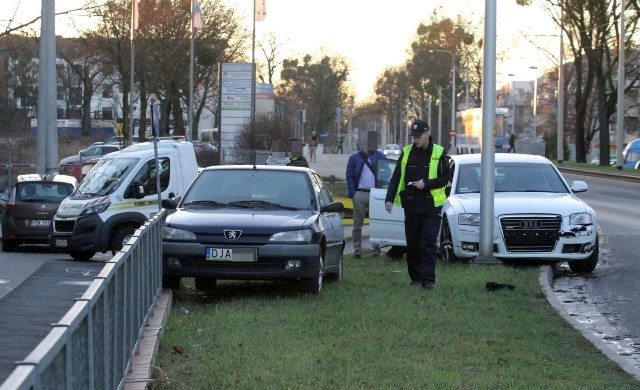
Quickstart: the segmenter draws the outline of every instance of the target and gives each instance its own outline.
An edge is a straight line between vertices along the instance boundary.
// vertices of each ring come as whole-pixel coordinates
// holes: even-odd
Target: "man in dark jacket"
[[[386,211],[391,212],[394,204],[404,207],[405,221],[405,233],[407,245],[407,260],[408,272],[412,285],[419,285],[428,289],[434,288],[436,263],[437,241],[441,223],[441,209],[446,200],[445,188],[450,178],[448,158],[443,147],[432,142],[429,125],[424,120],[415,120],[410,130],[414,142],[404,147],[390,181],[385,200]]]

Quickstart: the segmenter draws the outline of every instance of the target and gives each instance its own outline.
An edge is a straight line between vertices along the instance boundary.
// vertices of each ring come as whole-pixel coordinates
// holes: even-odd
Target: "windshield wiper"
[[[271,207],[290,210],[297,210],[297,208],[283,205],[278,203],[259,200],[245,200],[241,201],[228,202],[230,206],[244,207],[248,208],[254,206]]]
[[[197,200],[193,201],[185,202],[182,206],[200,205],[215,206],[225,206],[226,204],[224,203],[212,200]]]

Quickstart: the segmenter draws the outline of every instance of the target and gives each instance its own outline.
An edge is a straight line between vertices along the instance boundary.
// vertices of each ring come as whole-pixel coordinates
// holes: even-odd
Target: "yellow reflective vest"
[[[410,144],[403,147],[403,158],[401,161],[401,169],[400,180],[394,200],[394,205],[401,206],[400,192],[405,189],[405,174],[407,161],[413,144]],[[442,156],[444,149],[441,145],[433,144],[432,152],[430,160],[428,179],[436,179],[438,170],[440,157]],[[430,192],[433,198],[435,207],[441,207],[446,201],[446,194],[445,192],[446,186],[439,188],[431,189]]]

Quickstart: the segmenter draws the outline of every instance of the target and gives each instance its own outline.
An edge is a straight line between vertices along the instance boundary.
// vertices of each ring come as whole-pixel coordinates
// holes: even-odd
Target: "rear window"
[[[19,183],[16,189],[16,201],[21,202],[44,202],[59,203],[73,192],[73,186],[65,183],[51,182],[25,182],[23,183]]]

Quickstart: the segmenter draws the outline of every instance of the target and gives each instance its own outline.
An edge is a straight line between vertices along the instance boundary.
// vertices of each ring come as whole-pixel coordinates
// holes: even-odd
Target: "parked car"
[[[273,165],[229,165],[209,167],[201,171],[179,203],[172,199],[163,199],[162,207],[175,211],[167,216],[162,234],[163,264],[163,283],[165,287],[178,288],[182,277],[194,277],[196,288],[200,290],[213,289],[218,279],[245,280],[287,280],[298,281],[306,292],[317,293],[321,290],[324,278],[329,275],[338,280],[342,280],[345,240],[340,213],[344,207],[342,203],[336,202],[320,176],[309,168]]]
[[[495,155],[495,172],[493,254],[497,259],[508,262],[567,262],[574,272],[592,272],[598,263],[599,250],[596,215],[593,209],[575,195],[588,189],[585,181],[573,181],[570,186],[552,162],[543,157],[534,155],[501,153]],[[481,155],[477,154],[453,155],[454,171],[449,197],[442,209],[442,225],[439,240],[439,257],[440,261],[470,260],[479,255],[480,227]],[[370,242],[384,245],[405,246],[402,208],[395,207],[392,214],[387,213],[384,207],[384,197],[387,189],[372,189],[370,196]]]
[[[47,244],[50,223],[62,200],[71,194],[77,186],[77,180],[73,177],[59,174],[40,176],[36,174],[20,175],[17,182],[11,191],[2,214],[2,247],[4,252],[12,252],[19,244]]]
[[[218,151],[216,147],[211,144],[207,142],[197,141],[192,141],[198,164],[201,167],[205,167],[219,164]]]
[[[114,144],[120,146],[122,149],[127,141],[125,138],[126,137],[118,136],[113,136],[103,141],[98,141],[94,142],[91,146],[100,145],[110,145]]]
[[[71,172],[71,176],[74,176],[78,181],[82,181],[89,171],[99,162],[102,157],[92,158],[87,160],[83,160],[81,164],[75,164]]]
[[[62,159],[58,168],[58,173],[65,175],[74,176],[79,180],[83,179],[82,178],[79,173],[79,169],[78,165],[81,160],[83,164],[87,161],[95,159],[120,150],[120,145],[116,144],[112,144],[104,145],[101,144],[97,145],[92,145],[86,149],[82,150],[77,154],[73,156],[69,156]]]
[[[59,163],[60,167],[65,166],[70,166],[78,163],[82,160],[87,160],[98,157],[101,157],[107,154],[118,151],[121,149],[119,145],[115,144],[111,144],[105,145],[99,144],[101,145],[94,145],[90,147],[79,152],[79,154],[63,158]]]
[[[7,192],[3,192],[1,193],[0,194],[0,213],[3,211],[7,201],[8,201],[9,197],[10,194]]]
[[[387,144],[383,149],[383,154],[388,158],[397,158],[400,156],[401,152],[401,148],[399,145],[395,144]]]
[[[610,164],[611,166],[615,166],[617,163],[617,156],[613,155],[611,155],[610,158]],[[599,164],[600,160],[599,161],[599,157],[595,157],[597,158],[592,159],[590,163],[593,164]]]
[[[640,162],[640,138],[634,140],[629,142],[626,146],[623,151],[623,167],[628,168],[633,168],[637,169]]]

